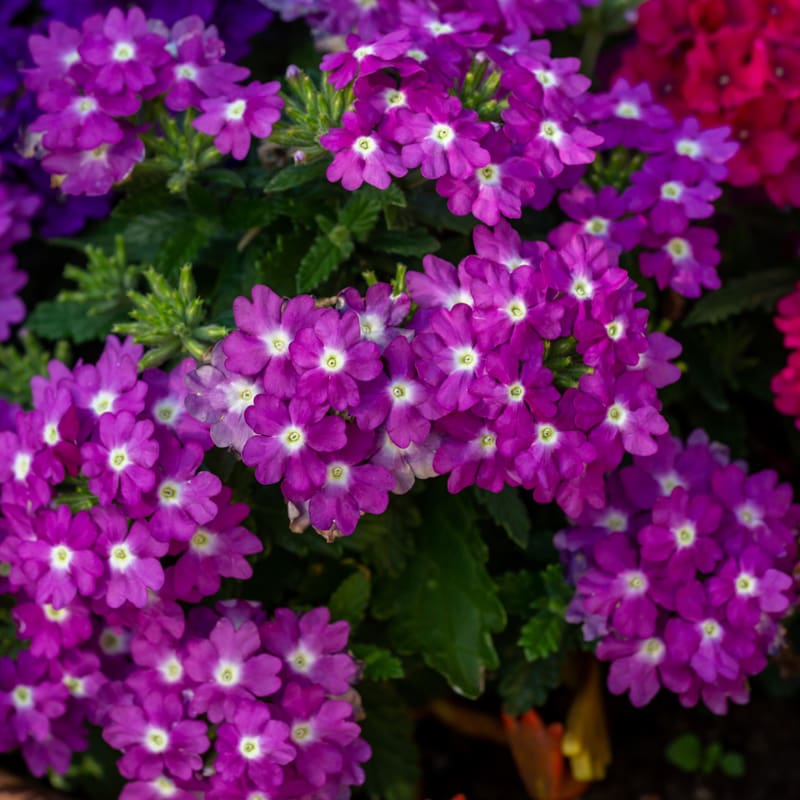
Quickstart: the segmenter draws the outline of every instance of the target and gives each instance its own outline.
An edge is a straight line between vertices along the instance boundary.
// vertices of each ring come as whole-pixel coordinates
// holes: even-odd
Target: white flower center
[[[623,532],[627,530],[628,526],[628,516],[623,512],[617,510],[613,510],[608,512],[604,519],[601,522],[602,526],[611,532]]]
[[[506,312],[513,323],[516,323],[524,320],[527,314],[527,309],[524,301],[518,298],[512,298],[509,302],[506,308]]]
[[[525,388],[521,383],[517,382],[508,387],[508,397],[510,402],[522,402],[525,395]]]
[[[180,414],[180,405],[170,398],[166,398],[156,403],[153,409],[153,415],[159,423],[169,426],[173,426]]]
[[[121,446],[110,449],[109,453],[108,460],[109,465],[114,471],[119,472],[123,471],[129,464],[130,460],[125,446]]]
[[[433,126],[430,136],[431,139],[446,148],[455,138],[455,131],[449,125],[443,124],[437,124]]]
[[[297,649],[287,655],[286,659],[290,666],[294,671],[302,674],[308,672],[314,663],[315,659],[314,654],[300,646]]]
[[[227,390],[227,397],[230,411],[239,414],[243,414],[246,409],[254,404],[254,400],[258,393],[257,387],[255,384],[244,379],[240,379],[231,382]]]
[[[374,48],[369,45],[362,45],[356,49],[353,53],[354,58],[358,61],[361,61],[367,57],[374,54]]]
[[[389,89],[384,92],[384,100],[388,108],[396,108],[405,107],[407,103],[407,97],[405,92],[395,89]]]
[[[310,722],[298,722],[293,725],[291,731],[291,738],[296,744],[303,745],[310,743],[313,739],[313,734],[312,727]]]
[[[71,563],[73,557],[73,553],[71,549],[65,545],[61,544],[56,546],[51,549],[50,558],[50,562],[51,568],[62,571],[68,569]]]
[[[109,556],[109,564],[112,570],[123,572],[130,568],[136,558],[131,552],[129,546],[125,543],[118,543],[111,548]]]
[[[482,434],[478,440],[481,448],[485,450],[494,450],[496,447],[496,436],[491,433],[487,432]]]
[[[94,396],[90,402],[90,407],[94,412],[98,416],[110,411],[116,398],[115,394],[106,390],[102,390]]]
[[[672,472],[666,473],[656,476],[656,479],[661,489],[662,495],[669,496],[676,487],[685,487],[683,480],[677,472],[673,471]]]
[[[347,465],[340,463],[329,464],[327,471],[327,483],[331,483],[341,485],[346,483],[348,478],[349,470]]]
[[[365,157],[373,153],[378,147],[376,142],[371,136],[360,136],[353,142],[353,150],[363,157]]]
[[[152,781],[151,784],[158,794],[164,797],[172,797],[179,791],[172,780],[165,776],[160,776]]]
[[[426,24],[426,26],[432,35],[439,37],[441,35],[452,34],[455,30],[452,25],[438,21],[433,21]]]
[[[136,54],[136,49],[134,43],[124,42],[120,42],[115,45],[113,52],[113,60],[120,62],[124,62],[132,60]]]
[[[648,580],[645,574],[638,571],[630,572],[625,575],[625,581],[629,594],[642,594],[647,591],[649,584]]]
[[[697,535],[695,526],[691,522],[687,522],[673,531],[677,547],[680,549],[692,546],[694,543]]]
[[[558,144],[562,138],[564,134],[559,125],[554,120],[545,120],[540,124],[539,136],[555,144]]]
[[[640,656],[652,662],[660,662],[664,655],[666,649],[664,643],[659,639],[655,637],[645,640],[641,645],[639,651]]]
[[[679,139],[675,145],[675,149],[678,154],[693,158],[697,158],[701,155],[702,149],[700,145],[697,141],[689,139]]]
[[[323,353],[320,359],[320,366],[327,372],[335,373],[341,371],[345,364],[345,354],[340,351],[331,349],[323,352]]]
[[[607,416],[607,421],[611,424],[620,427],[624,425],[627,418],[628,412],[621,404],[615,403],[608,409]]]
[[[489,164],[476,170],[476,176],[480,184],[485,185],[496,185],[500,183],[500,167],[495,164]]]
[[[623,322],[619,320],[616,320],[606,325],[606,330],[608,337],[614,341],[619,340],[624,334],[625,328]]]
[[[555,445],[558,439],[558,432],[553,425],[546,424],[541,424],[537,426],[536,436],[539,442],[545,445],[551,446]]]
[[[198,528],[191,538],[190,543],[190,548],[196,553],[200,555],[210,555],[216,550],[217,536],[218,535],[204,528]]]
[[[671,181],[664,183],[661,187],[661,198],[665,200],[676,201],[680,199],[683,192],[683,188],[682,184],[676,181]]]
[[[762,524],[762,516],[760,510],[750,505],[745,505],[736,510],[736,516],[740,523],[749,528],[755,528]]]
[[[62,679],[62,683],[68,690],[73,697],[81,697],[85,696],[85,681],[77,676],[65,675]]]
[[[239,746],[239,752],[245,759],[252,760],[259,759],[262,755],[260,743],[258,737],[245,736],[240,739]]]
[[[751,596],[756,594],[758,585],[756,577],[742,571],[737,577],[735,581],[736,593],[741,596]]]
[[[679,237],[673,237],[666,243],[665,248],[671,257],[673,261],[682,261],[691,258],[692,254],[691,244],[686,239]]]
[[[65,608],[59,609],[54,608],[51,604],[46,603],[42,605],[42,610],[45,617],[50,621],[58,623],[61,623],[65,621],[69,615],[69,611]]]
[[[714,619],[707,619],[701,623],[700,628],[704,637],[710,639],[717,639],[721,637],[722,633],[722,628]]]
[[[479,361],[479,354],[471,347],[453,348],[454,369],[458,371],[473,371],[477,368]]]
[[[153,727],[149,727],[146,731],[144,742],[146,749],[153,753],[161,753],[168,749],[169,745],[169,735],[167,731],[161,728]]]
[[[412,401],[412,388],[409,384],[399,381],[390,385],[390,394],[393,403],[407,403]]]
[[[608,219],[598,216],[594,216],[585,222],[584,229],[587,233],[598,236],[605,236],[609,230],[610,222]]]
[[[226,686],[232,686],[238,684],[240,677],[240,669],[239,665],[228,662],[221,662],[217,667],[214,677],[218,684]]]
[[[12,692],[12,702],[16,709],[25,709],[33,707],[33,688],[25,685],[17,685]]]
[[[582,301],[592,297],[594,288],[593,284],[589,281],[581,278],[577,278],[570,288],[570,293],[578,299]]]
[[[558,83],[556,74],[550,70],[542,69],[533,70],[536,79],[540,84],[542,86],[546,88],[554,86]]]
[[[84,115],[84,116],[96,110],[97,106],[97,102],[92,97],[81,97],[75,102],[75,107],[79,114]]]
[[[616,116],[626,119],[639,119],[641,115],[639,105],[631,101],[621,101],[615,108],[615,112]]]
[[[225,118],[230,121],[242,121],[247,109],[247,102],[243,99],[238,99],[231,102],[226,105],[224,113]]]
[[[57,425],[54,423],[48,423],[44,426],[43,433],[43,438],[46,443],[51,446],[58,444],[61,440],[60,434]]]
[[[300,449],[304,446],[305,438],[303,431],[296,427],[290,426],[285,429],[281,434],[281,438],[285,448],[290,451],[294,452]]]
[[[12,467],[12,470],[17,481],[24,481],[27,477],[30,471],[32,463],[32,458],[30,454],[22,452],[18,452],[15,456]]]
[[[180,79],[194,81],[197,76],[197,69],[191,64],[185,63],[177,66],[175,72],[176,76]]]
[[[182,488],[177,482],[166,480],[159,487],[158,492],[159,500],[161,505],[170,506],[179,505],[181,501]]]

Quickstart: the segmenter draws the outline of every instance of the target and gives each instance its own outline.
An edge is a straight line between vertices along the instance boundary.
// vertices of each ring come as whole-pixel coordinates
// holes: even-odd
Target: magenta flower
[[[661,248],[655,252],[642,251],[639,261],[640,267],[643,275],[654,278],[661,290],[669,286],[681,295],[691,298],[699,297],[704,289],[716,289],[720,287],[721,282],[716,268],[722,258],[717,248],[718,237],[714,229],[691,227],[674,236],[667,235],[645,239],[644,245]]]
[[[92,594],[103,571],[102,563],[94,552],[98,531],[87,511],[81,511],[73,517],[68,506],[61,506],[54,511],[43,510],[36,521],[36,540],[21,542],[18,548],[18,557],[28,580],[32,582],[33,596],[37,603],[50,603],[56,608],[64,608],[74,600],[77,594],[88,596]]]
[[[350,288],[344,290],[339,294],[344,302],[344,309],[353,311],[358,315],[362,338],[385,347],[396,338],[404,334],[405,330],[401,325],[410,312],[411,304],[409,296],[404,293],[395,294],[391,286],[385,283],[377,283],[368,287],[365,297],[362,298],[356,289]]]
[[[176,594],[181,599],[196,603],[201,597],[213,595],[219,590],[222,577],[246,580],[252,576],[252,568],[245,557],[262,551],[263,546],[259,538],[240,525],[250,512],[247,505],[230,503],[231,490],[225,487],[212,499],[217,507],[216,516],[205,524],[197,527],[188,542],[186,549],[173,566],[173,582]]]
[[[409,64],[405,68],[395,62],[406,53],[410,43],[408,31],[401,28],[371,42],[362,42],[358,36],[352,34],[347,37],[347,50],[326,54],[323,58],[320,65],[321,70],[329,73],[328,80],[335,88],[340,90],[346,87],[356,76],[365,77],[388,67],[400,66],[407,73]]]
[[[286,723],[272,718],[268,708],[265,704],[243,702],[219,728],[215,742],[217,756],[215,768],[225,781],[233,781],[245,775],[258,787],[278,787],[283,781],[283,767],[295,758],[296,748],[289,742],[290,730]]]
[[[35,656],[54,660],[62,650],[70,650],[88,640],[93,632],[89,608],[78,599],[62,608],[56,608],[49,603],[21,602],[14,607],[12,614],[16,623],[17,633],[21,639],[30,640],[30,652]]]
[[[262,643],[267,651],[281,658],[284,662],[283,679],[310,684],[320,684],[329,694],[340,695],[348,691],[356,676],[356,662],[345,651],[349,634],[349,624],[344,621],[331,622],[328,608],[320,607],[299,616],[288,608],[276,609],[273,621],[265,622],[260,629]]]
[[[376,378],[381,373],[380,348],[375,343],[362,340],[358,314],[347,310],[341,315],[332,309],[326,309],[318,315],[313,327],[300,330],[289,348],[290,354],[300,374],[297,383],[297,394],[316,404],[329,402],[333,408],[340,411],[357,406],[359,402],[359,383]]]
[[[161,438],[161,453],[159,459],[162,474],[154,493],[157,505],[149,523],[152,535],[161,541],[177,540],[185,541],[194,534],[197,526],[209,522],[216,515],[217,507],[212,498],[222,490],[222,483],[216,475],[206,471],[197,472],[202,463],[204,454],[200,446],[191,442],[183,446],[172,436]]]
[[[189,779],[193,772],[201,768],[203,762],[201,756],[209,747],[206,722],[186,719],[182,700],[176,694],[150,692],[134,701],[114,706],[109,710],[110,723],[104,727],[103,737],[112,746],[125,753],[117,763],[120,773],[126,778],[147,780],[156,778],[165,772],[183,780]]]
[[[148,603],[148,590],[158,591],[164,583],[164,574],[159,558],[167,553],[167,545],[154,539],[147,524],[136,520],[128,531],[128,520],[115,508],[96,507],[93,512],[93,516],[102,532],[98,541],[98,549],[106,558],[108,578],[104,594],[108,607],[116,609],[129,602],[137,608],[142,608]]]
[[[96,85],[102,90],[113,95],[138,92],[156,81],[154,69],[169,61],[170,56],[166,49],[166,40],[159,35],[150,32],[144,12],[135,6],[126,14],[118,8],[112,8],[104,19],[98,16],[90,18],[84,22],[84,38],[77,50],[86,63],[99,68],[94,78]]]
[[[256,479],[263,484],[281,483],[281,489],[286,497],[296,502],[308,499],[325,481],[326,469],[318,453],[335,451],[346,444],[345,423],[341,418],[326,416],[326,406],[314,406],[307,399],[295,398],[288,403],[262,394],[246,415],[256,434],[247,442],[242,453],[244,463],[255,468]]]
[[[159,455],[159,445],[152,437],[155,425],[148,420],[137,421],[133,414],[126,410],[117,414],[105,413],[98,420],[96,438],[81,447],[82,471],[89,479],[89,487],[98,497],[102,504],[107,505],[118,497],[132,507],[140,501],[142,495],[154,487],[156,476],[152,469]]]
[[[311,524],[320,531],[334,530],[343,535],[350,535],[355,529],[362,513],[381,514],[388,507],[388,493],[394,487],[394,479],[386,469],[378,465],[363,463],[374,450],[375,435],[352,428],[347,433],[348,442],[344,447],[325,456],[326,472],[324,483],[309,499],[309,512]]]
[[[280,117],[283,101],[278,95],[281,85],[277,82],[261,83],[255,80],[243,87],[234,86],[222,97],[214,97],[200,101],[204,113],[191,123],[198,130],[214,137],[214,144],[221,154],[231,153],[236,160],[244,160],[250,149],[251,136],[261,139],[269,137],[272,131],[272,126]]]
[[[221,619],[216,624],[206,640],[189,642],[189,653],[184,665],[188,674],[198,685],[189,704],[192,715],[206,713],[211,722],[218,723],[228,716],[238,702],[271,695],[281,687],[279,676],[281,668],[280,660],[271,655],[259,653],[260,643],[258,629],[253,622],[245,622],[237,630],[229,620]]]
[[[342,127],[332,130],[320,137],[320,144],[335,155],[333,160],[326,172],[327,179],[332,182],[341,180],[344,188],[351,191],[355,190],[365,182],[380,189],[387,189],[391,182],[391,176],[402,177],[407,173],[407,169],[403,166],[395,145],[391,143],[369,127],[365,127],[357,115],[348,111],[342,116]]]
[[[263,380],[270,388],[270,393],[282,397],[291,397],[294,392],[297,374],[289,354],[289,348],[299,330],[312,324],[316,314],[314,298],[306,294],[286,301],[266,286],[257,285],[252,288],[252,303],[246,297],[237,297],[233,304],[234,317],[238,328],[223,340],[222,345],[226,358],[226,368],[242,375],[255,375],[264,372]]]

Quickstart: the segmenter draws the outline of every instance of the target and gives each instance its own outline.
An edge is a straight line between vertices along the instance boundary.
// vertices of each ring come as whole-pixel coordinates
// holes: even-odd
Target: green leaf
[[[363,737],[372,747],[372,757],[365,765],[366,780],[365,787],[367,796],[372,800],[416,800],[418,796],[417,786],[420,776],[417,748],[414,739],[414,724],[410,713],[392,684],[365,683],[359,687],[367,717],[361,722]]]
[[[366,186],[353,194],[339,214],[338,223],[346,228],[354,240],[364,242],[375,226],[383,207],[378,191]]]
[[[229,187],[239,189],[246,189],[246,183],[239,171],[223,168],[214,168],[205,170],[202,174],[203,178],[216,185]]]
[[[511,540],[521,548],[526,549],[530,540],[531,524],[527,509],[516,488],[506,486],[498,493],[492,493],[482,489],[475,490],[478,501],[484,506],[496,524],[504,529]]]
[[[344,251],[335,245],[327,235],[321,233],[314,241],[311,247],[300,262],[296,276],[297,291],[302,292],[307,292],[315,289],[336,270],[339,265],[346,260],[350,253]],[[350,252],[352,252],[352,243],[350,243]]]
[[[540,595],[541,591],[539,576],[529,570],[504,573],[497,578],[500,598],[509,615],[523,616],[527,617],[531,608],[532,600]]]
[[[523,649],[525,656],[529,661],[533,661],[545,658],[559,651],[565,627],[565,622],[563,617],[548,611],[542,611],[535,615],[523,626],[518,643]]]
[[[527,662],[518,650],[504,660],[498,688],[503,702],[504,709],[510,714],[516,716],[545,703],[550,692],[560,684],[561,658],[555,654],[534,662]]]
[[[485,670],[496,668],[498,661],[491,634],[503,629],[506,621],[505,612],[497,596],[497,590],[486,569],[487,551],[477,528],[475,510],[462,498],[454,499],[437,488],[430,488],[423,499],[422,526],[414,531],[416,551],[399,578],[383,580],[373,611],[377,618],[389,618],[390,639],[401,653],[419,653],[427,665],[443,674],[455,690],[468,697],[477,697],[483,690]]]
[[[743,312],[759,309],[771,311],[778,299],[790,292],[796,283],[798,275],[796,268],[776,268],[771,270],[755,271],[743,277],[732,279],[721,288],[706,295],[696,303],[684,320],[684,325],[691,326],[706,323],[716,323]]]
[[[700,769],[702,761],[702,746],[698,737],[690,732],[670,741],[665,750],[665,756],[668,762],[686,772],[695,772]]]
[[[438,251],[441,246],[439,240],[420,227],[410,230],[394,230],[380,231],[370,237],[369,242],[369,248],[377,252],[384,252],[402,256],[420,258],[428,254]]]
[[[110,332],[114,322],[121,317],[114,311],[98,314],[91,314],[95,309],[92,304],[72,301],[46,301],[38,304],[26,319],[26,327],[36,335],[50,340],[69,339],[78,344],[93,340],[104,338]]]
[[[347,620],[353,628],[357,627],[363,620],[369,602],[371,590],[371,583],[366,573],[359,569],[344,580],[332,595],[329,602],[330,613],[334,620]]]
[[[273,175],[264,187],[264,192],[282,192],[300,186],[323,176],[330,162],[326,159],[321,159],[308,164],[292,164],[283,168]]]
[[[355,657],[363,663],[363,676],[364,680],[380,681],[400,679],[404,677],[404,670],[401,660],[386,649],[374,645],[362,644],[354,644],[351,648]]]
[[[722,772],[727,776],[736,778],[744,775],[746,771],[746,767],[744,759],[740,753],[734,752],[728,752],[723,755],[719,762],[719,766]]]

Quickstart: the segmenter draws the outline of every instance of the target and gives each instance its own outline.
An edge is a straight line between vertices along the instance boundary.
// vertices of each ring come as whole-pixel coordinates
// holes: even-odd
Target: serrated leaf
[[[110,332],[113,325],[120,317],[115,311],[92,315],[93,308],[91,304],[72,301],[46,301],[38,304],[26,319],[26,327],[36,335],[49,340],[69,339],[78,344],[93,340],[102,339]]]
[[[792,290],[798,278],[798,270],[790,268],[778,268],[764,271],[756,271],[743,277],[732,279],[721,288],[702,297],[694,306],[684,320],[684,325],[691,326],[707,323],[716,323],[743,312],[759,309],[770,311],[778,300]]]
[[[372,748],[372,757],[365,765],[366,780],[365,785],[366,795],[372,800],[417,800],[418,794],[417,786],[420,779],[419,756],[414,739],[414,725],[412,717],[400,696],[391,684],[365,683],[359,687],[366,715],[361,725],[363,736]]]
[[[396,680],[404,677],[404,670],[401,660],[386,649],[374,645],[362,644],[354,644],[351,649],[354,655],[363,665],[363,679],[375,681]]]
[[[529,570],[525,570],[517,572],[508,572],[501,575],[497,578],[500,598],[509,615],[525,616],[529,614],[533,599],[540,595],[540,589],[541,585],[537,575]]]
[[[332,274],[341,263],[345,261],[349,254],[336,247],[326,235],[322,234],[317,237],[309,250],[301,261],[296,276],[297,291],[302,292],[308,292],[313,290]]]
[[[364,242],[375,226],[383,208],[383,204],[374,191],[369,191],[370,186],[355,193],[340,212],[338,218],[339,225],[344,226],[355,241]]]
[[[334,620],[347,620],[353,628],[357,627],[363,619],[369,602],[371,591],[371,582],[363,570],[357,570],[345,579],[331,596],[329,603],[331,615]]]
[[[565,627],[565,621],[562,617],[549,611],[541,611],[529,619],[522,629],[518,643],[522,649],[528,661],[540,660],[558,652],[560,648]]]
[[[671,741],[665,749],[665,757],[672,764],[682,770],[688,772],[695,772],[700,769],[702,762],[702,746],[698,737],[692,733],[687,733]]]
[[[545,703],[550,692],[559,685],[561,658],[555,654],[533,662],[527,662],[520,651],[516,651],[511,657],[504,659],[498,688],[502,699],[504,709],[510,714],[516,716]]]
[[[478,531],[474,508],[462,497],[455,499],[438,489],[428,490],[422,510],[423,525],[414,532],[416,549],[404,572],[396,579],[383,581],[372,612],[378,617],[389,619],[391,639],[400,653],[418,653],[430,667],[440,672],[456,691],[468,697],[477,697],[483,690],[485,670],[496,668],[498,661],[491,635],[505,627],[505,612],[498,598],[497,590],[486,569],[487,551]]]
[[[269,193],[282,192],[303,185],[324,175],[329,163],[325,158],[308,164],[292,164],[283,168],[273,175],[264,187],[264,191]]]
[[[426,255],[438,251],[441,246],[439,240],[422,229],[414,229],[412,230],[394,230],[380,231],[371,236],[369,240],[369,246],[373,251],[390,253],[401,256],[421,258]]]
[[[480,503],[488,512],[496,524],[504,529],[511,540],[521,548],[526,549],[529,543],[531,527],[529,514],[516,488],[506,486],[498,493],[494,493],[481,489],[476,489],[475,493]]]

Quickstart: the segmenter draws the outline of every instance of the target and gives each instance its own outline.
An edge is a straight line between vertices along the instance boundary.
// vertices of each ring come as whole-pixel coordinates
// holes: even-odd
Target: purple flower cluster
[[[169,29],[158,20],[148,20],[140,8],[135,7],[126,12],[114,7],[105,15],[92,15],[77,29],[55,20],[49,24],[48,35],[32,35],[28,46],[36,66],[26,72],[25,86],[36,93],[36,103],[43,113],[29,125],[28,135],[37,139],[42,165],[66,194],[98,196],[106,194],[117,183],[125,179],[146,155],[138,115],[144,102],[156,98],[172,113],[195,109],[203,112],[193,123],[196,129],[213,136],[217,150],[243,160],[250,148],[251,136],[266,137],[280,114],[282,102],[277,95],[279,83],[237,85],[250,74],[247,69],[222,61],[225,49],[215,27],[206,25],[199,16],[184,17]]]
[[[666,435],[657,439],[658,450],[649,456],[635,456],[633,465],[623,468],[608,479],[608,502],[602,510],[588,509],[574,519],[572,527],[557,534],[555,541],[576,590],[567,618],[582,623],[586,640],[598,639],[597,656],[611,662],[607,685],[614,694],[628,693],[634,706],[646,705],[663,686],[678,695],[682,705],[693,706],[701,699],[714,713],[725,714],[728,702],[745,703],[749,695],[748,678],[766,667],[766,656],[783,641],[780,622],[797,598],[793,571],[798,557],[795,533],[800,514],[789,485],[778,483],[777,474],[768,470],[750,474],[744,463],[729,463],[727,450],[696,430],[685,443]]]
[[[515,34],[501,39],[479,29],[483,18],[472,11],[437,12],[433,7],[401,4],[408,13],[402,17],[405,26],[377,38],[347,37],[348,50],[324,56],[321,66],[333,86],[340,90],[351,84],[356,100],[352,111],[345,112],[341,126],[320,137],[320,143],[335,155],[326,176],[352,190],[365,182],[382,189],[417,166],[423,177],[436,181],[436,192],[447,199],[449,211],[458,215],[473,214],[478,220],[494,226],[501,218],[520,218],[522,206],[532,202],[540,183],[558,182],[575,168],[590,163],[602,138],[588,129],[577,117],[577,103],[591,81],[578,73],[578,59],[551,57],[549,41],[526,41]],[[469,92],[459,96],[459,87],[476,69],[481,71],[480,87],[474,91],[485,94],[477,110],[468,106]]]
[[[202,470],[203,453],[212,445],[206,426],[184,413],[185,375],[197,365],[189,359],[169,373],[151,369],[138,376],[142,347],[110,337],[97,364],[79,364],[72,370],[54,360],[48,377],[33,378],[33,411],[3,405],[0,427],[0,592],[11,593],[18,636],[30,646],[18,659],[0,658],[0,751],[20,748],[33,774],[67,770],[72,752],[86,748],[86,723],[102,727],[105,739],[123,752],[118,768],[130,782],[121,796],[138,800],[164,796],[224,798],[232,797],[337,798],[343,788],[364,780],[359,764],[370,757],[348,700],[357,665],[345,652],[348,624],[330,624],[326,608],[298,617],[284,608],[268,623],[258,604],[220,602],[215,612],[196,604],[187,619],[181,603],[197,604],[219,591],[222,578],[247,579],[253,574],[246,557],[262,550],[261,541],[241,525],[249,511],[214,474]],[[212,771],[208,723],[217,726]]]
[[[607,94],[582,97],[580,111],[591,130],[603,137],[602,150],[625,148],[632,155],[637,152],[643,163],[629,173],[629,185],[620,192],[608,184],[595,192],[583,181],[559,196],[559,205],[572,221],[562,224],[550,234],[550,241],[556,246],[580,232],[598,237],[626,252],[641,246],[637,260],[643,275],[654,278],[660,289],[670,288],[687,297],[698,297],[704,289],[719,289],[717,235],[712,228],[695,226],[696,221],[713,216],[713,202],[722,193],[719,184],[727,174],[725,164],[736,152],[737,144],[730,140],[729,128],[702,129],[698,121],[690,117],[677,124],[666,109],[654,103],[647,84],[631,86],[621,78]]]
[[[252,300],[238,297],[233,308],[238,328],[217,345],[210,362],[189,375],[188,411],[209,425],[215,445],[237,449],[262,484],[280,484],[295,528],[309,523],[328,537],[353,532],[362,512],[381,513],[387,506],[389,492],[406,493],[417,477],[449,474],[448,488],[455,493],[472,484],[497,493],[505,484],[530,489],[538,502],[556,501],[573,516],[585,506],[603,507],[603,474],[618,466],[625,452],[647,456],[657,451],[654,437],[667,432],[656,390],[678,379],[678,369],[668,362],[681,351],[677,343],[662,334],[647,334],[647,311],[635,307],[640,293],[602,242],[579,234],[558,252],[542,242],[523,242],[506,221],[492,229],[480,227],[474,232],[476,255],[467,257],[456,267],[432,255],[423,259],[424,271],[407,275],[409,294],[393,294],[389,284],[373,284],[363,298],[354,288],[342,291],[335,308],[320,308],[308,294],[285,301],[265,286],[254,286]],[[412,300],[419,309],[407,323]]]
[[[412,0],[382,0],[355,3],[350,0],[260,0],[263,4],[277,12],[287,21],[305,16],[317,36],[346,34],[354,31],[364,36],[372,36],[395,29],[398,20],[425,29],[426,33],[447,33],[441,26],[458,24],[464,17],[469,18],[472,29],[490,32],[499,38],[511,34],[519,41],[529,40],[532,34],[540,35],[547,30],[561,29],[577,23],[580,19],[581,6],[596,6],[599,0],[468,0],[462,3]]]

